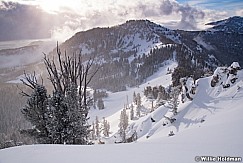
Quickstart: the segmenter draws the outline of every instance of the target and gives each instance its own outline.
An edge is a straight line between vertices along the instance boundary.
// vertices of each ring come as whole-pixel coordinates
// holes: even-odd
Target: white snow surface
[[[202,37],[198,36],[193,39],[193,40],[197,42],[198,44],[202,46],[208,50],[213,50],[214,49],[213,46],[212,46],[204,41]]]
[[[107,141],[103,146],[97,144],[88,146],[70,145],[36,145],[22,146],[5,149],[0,150],[0,163],[76,163],[85,162],[94,163],[98,162],[103,163],[111,162],[122,163],[146,163],[150,162],[155,163],[159,163],[163,162],[168,163],[194,163],[196,156],[214,156],[212,157],[222,156],[243,157],[243,130],[242,126],[243,122],[243,109],[242,105],[243,97],[243,69],[237,72],[237,81],[228,88],[223,89],[221,84],[215,87],[211,87],[210,84],[212,77],[202,78],[197,81],[196,93],[192,101],[188,101],[179,104],[178,113],[175,117],[176,121],[163,127],[162,123],[166,120],[162,117],[167,113],[168,109],[164,106],[159,107],[154,111],[136,120],[128,122],[142,132],[138,134],[139,138],[136,142],[125,144],[111,144]],[[174,62],[170,62],[138,88],[131,88],[127,91],[120,92],[112,94],[111,92],[105,102],[106,109],[102,110],[92,110],[90,114],[91,118],[97,115],[101,118],[102,116],[106,117],[111,124],[113,135],[117,131],[118,127],[120,112],[126,102],[126,95],[130,104],[133,92],[139,93],[143,96],[142,90],[146,85],[154,86],[159,85],[168,86],[171,82],[171,75],[166,73],[167,67],[174,68],[177,64]],[[148,109],[151,102],[142,96],[142,104]],[[176,135],[168,137],[168,132],[173,131]],[[151,122],[150,117],[155,118],[155,122]]]

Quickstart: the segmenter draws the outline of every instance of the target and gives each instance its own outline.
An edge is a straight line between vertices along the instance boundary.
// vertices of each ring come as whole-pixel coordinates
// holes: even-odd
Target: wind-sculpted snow
[[[180,102],[175,122],[162,125],[168,120],[163,116],[171,111],[165,106],[160,106],[150,113],[145,114],[137,120],[129,121],[130,129],[137,130],[139,139],[133,143],[125,144],[112,144],[85,146],[53,145],[41,145],[23,146],[0,150],[0,163],[14,163],[18,162],[23,163],[50,163],[55,162],[60,163],[73,162],[71,163],[86,162],[94,163],[97,162],[115,162],[119,163],[130,162],[137,162],[142,163],[153,162],[157,163],[164,162],[184,163],[193,162],[196,156],[210,156],[215,157],[219,156],[226,157],[242,157],[243,145],[242,139],[243,135],[242,125],[243,121],[242,117],[243,111],[242,107],[243,93],[243,70],[237,70],[237,79],[234,84],[227,88],[223,88],[221,84],[211,88],[212,76],[199,79],[196,86],[196,93],[192,101],[188,100],[183,103]],[[107,110],[107,114],[102,113],[107,109],[100,111],[93,111],[90,116],[99,115],[106,115],[108,121],[111,122],[113,134],[105,143],[114,143],[114,131],[118,129],[117,124],[122,106],[119,102],[109,100],[115,100],[110,93],[106,101],[109,107],[117,108],[117,113]],[[162,83],[165,86],[169,84],[169,77],[165,70],[169,67],[165,67],[138,88],[131,89],[120,94],[125,99],[127,94],[131,96],[134,91],[141,92],[146,85],[157,85]],[[142,103],[146,109],[151,107],[151,101],[142,96]],[[175,136],[167,136],[172,130]],[[167,66],[172,67],[173,63]],[[150,121],[153,117],[154,122]]]

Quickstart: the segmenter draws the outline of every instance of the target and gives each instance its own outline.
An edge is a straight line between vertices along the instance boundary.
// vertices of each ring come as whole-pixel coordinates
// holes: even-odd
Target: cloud
[[[191,6],[187,5],[182,5],[175,1],[171,0],[166,0],[158,1],[154,0],[146,1],[142,1],[136,0],[131,3],[126,3],[125,0],[120,1],[99,9],[99,10],[94,9],[86,12],[85,15],[81,15],[88,21],[84,24],[90,24],[87,26],[104,26],[104,25],[108,26],[117,24],[125,21],[131,19],[149,19],[158,23],[176,25],[172,27],[175,28],[190,30],[194,30],[198,29],[197,24],[200,20],[204,18],[205,13],[201,10]],[[177,24],[168,22],[168,18],[174,22],[178,21]]]
[[[58,16],[49,14],[43,11],[40,7],[31,5],[26,5],[13,2],[0,2],[0,41],[7,40],[29,39],[46,38],[50,37],[51,36],[51,32],[50,32],[53,27],[53,26],[58,25],[58,27],[61,23],[60,19],[57,19],[57,17]]]
[[[48,8],[48,12],[44,12],[45,7],[50,2],[46,0],[40,1],[41,0],[29,1],[20,0],[19,2],[23,2],[25,4],[13,3],[2,3],[0,9],[0,35],[4,34],[4,38],[23,38],[28,36],[30,38],[43,36],[47,37],[50,36],[59,41],[63,41],[70,37],[75,33],[82,30],[87,30],[96,27],[107,27],[123,23],[128,20],[135,19],[147,19],[173,29],[196,30],[205,28],[204,24],[216,18],[225,18],[224,15],[228,15],[221,12],[212,10],[200,9],[194,6],[187,4],[181,4],[174,0],[134,0],[128,3],[127,0],[95,0],[87,1],[83,0],[77,1],[72,0],[66,1],[60,1],[59,7],[55,7],[54,14],[50,14],[50,7]],[[6,19],[1,15],[8,15]],[[17,31],[21,31],[17,34],[12,34]],[[41,2],[39,7],[38,2]],[[26,5],[29,3],[33,5]],[[42,3],[45,6],[41,6]],[[9,35],[5,33],[11,33]]]
[[[160,10],[161,14],[169,15],[173,13],[172,12],[175,10],[178,10],[179,4],[178,3],[167,0],[164,0],[160,5]]]
[[[199,20],[203,20],[205,15],[204,11],[201,10],[191,6],[187,4],[186,5],[182,5],[175,1],[165,0],[161,3],[160,8],[161,14],[170,15],[174,13],[175,13],[181,17],[180,21],[178,23],[175,27],[175,28],[187,30],[194,30],[198,29],[197,25],[197,21]]]
[[[225,19],[227,19],[229,16],[228,12],[224,11],[207,10],[204,10],[205,14],[204,20],[202,22],[198,23],[199,26],[209,27],[207,28],[211,27],[207,25],[207,26],[204,25],[211,22],[222,20]]]
[[[243,16],[243,9],[238,9],[240,10],[236,10],[236,15],[239,16]]]
[[[43,59],[43,52],[47,53],[51,51],[56,44],[56,42],[47,40],[44,42],[35,42],[30,43],[30,41],[21,41],[20,47],[25,46],[27,47],[24,48],[8,50],[0,50],[0,69],[2,68],[6,68],[22,66],[37,62]],[[15,45],[19,43],[15,41],[14,42],[10,42],[8,43],[9,45],[8,46],[12,48],[17,48]],[[37,46],[26,46],[27,45],[39,45]]]

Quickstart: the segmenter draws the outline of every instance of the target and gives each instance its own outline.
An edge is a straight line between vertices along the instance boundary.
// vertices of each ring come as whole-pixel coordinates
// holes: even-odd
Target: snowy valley
[[[130,88],[126,91],[113,93],[109,93],[108,97],[104,99],[105,105],[108,109],[100,110],[91,110],[90,114],[91,120],[94,116],[105,117],[110,123],[112,132],[110,138],[100,138],[106,144],[97,144],[89,146],[65,145],[36,145],[22,146],[5,149],[0,150],[0,163],[13,163],[17,162],[24,163],[48,163],[54,162],[63,163],[70,162],[74,163],[82,161],[87,162],[151,162],[195,162],[195,156],[211,156],[215,157],[220,156],[242,157],[243,145],[242,139],[243,133],[241,125],[243,121],[240,115],[243,114],[242,106],[243,94],[243,70],[239,70],[235,62],[230,68],[224,67],[218,68],[212,76],[198,79],[195,83],[188,79],[184,86],[188,88],[196,87],[195,94],[190,94],[193,100],[186,98],[182,104],[182,97],[180,93],[179,100],[178,112],[174,117],[176,122],[170,123],[164,115],[171,116],[171,112],[166,103],[158,107],[151,111],[151,101],[142,94],[146,86],[155,86],[162,85],[167,88],[171,83],[171,74],[167,74],[168,68],[173,69],[178,65],[173,61],[168,61],[167,64],[145,82],[137,88]],[[120,112],[123,108],[128,98],[129,106],[132,102],[132,96],[134,92],[140,93],[142,97],[141,103],[148,112],[143,112],[140,118],[136,120],[129,120],[129,126],[127,130],[127,134],[132,131],[136,131],[138,139],[132,143],[118,144],[114,144],[120,116]],[[212,87],[212,81],[217,75],[218,81]],[[173,130],[174,136],[167,136]],[[227,88],[223,85],[230,84]],[[131,113],[128,108],[127,114]],[[154,122],[150,121],[153,117]]]

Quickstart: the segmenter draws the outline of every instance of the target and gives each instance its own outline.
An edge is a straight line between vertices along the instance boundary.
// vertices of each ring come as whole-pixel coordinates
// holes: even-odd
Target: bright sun
[[[50,12],[56,12],[60,10],[61,8],[65,8],[74,9],[79,6],[80,6],[80,1],[74,0],[60,0],[56,1],[52,0],[40,0],[37,2],[45,11]]]
[[[101,10],[105,8],[110,5],[113,5],[114,2],[116,2],[116,0],[88,0],[90,1],[84,0],[57,0],[59,1],[51,0],[36,0],[36,3],[42,7],[45,11],[50,12],[57,12],[61,10],[59,9],[71,9],[71,10],[79,12],[79,13],[90,9]]]

